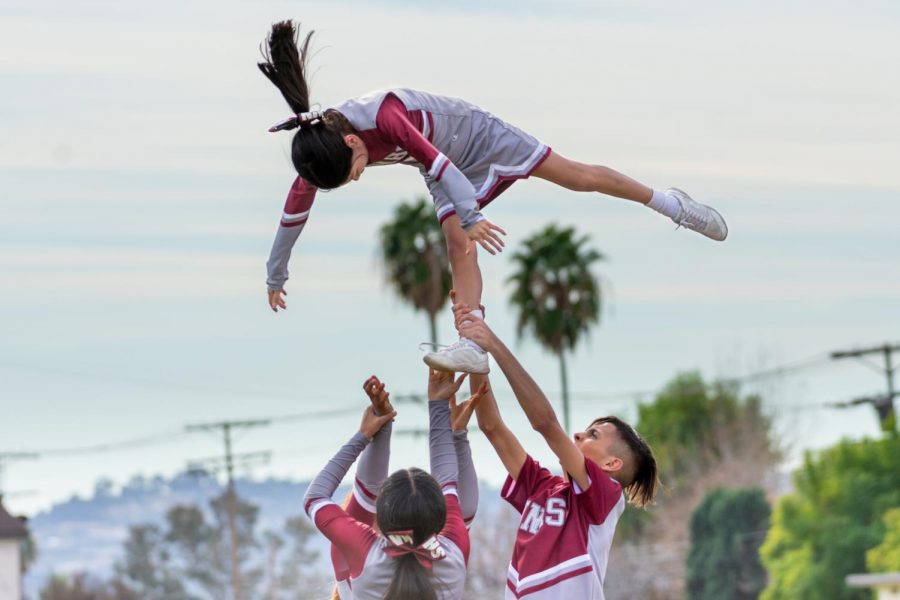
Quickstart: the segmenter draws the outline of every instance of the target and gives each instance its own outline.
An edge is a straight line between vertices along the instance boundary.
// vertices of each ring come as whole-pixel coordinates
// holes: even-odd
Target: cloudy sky
[[[680,230],[646,209],[601,196],[573,194],[539,181],[520,182],[487,209],[488,216],[508,230],[511,247],[549,222],[577,226],[607,258],[596,269],[607,289],[603,321],[570,362],[575,417],[582,422],[611,411],[633,419],[638,393],[656,390],[680,370],[698,369],[707,377],[739,377],[782,365],[799,367],[782,376],[753,381],[748,389],[761,392],[795,458],[804,450],[878,432],[871,408],[837,410],[824,405],[884,390],[884,376],[860,363],[827,361],[830,350],[900,341],[900,69],[900,9],[890,1],[750,3],[634,1],[624,2],[297,2],[231,0],[145,3],[6,0],[0,14],[0,452],[42,451],[41,460],[7,462],[2,483],[11,509],[32,514],[74,493],[87,494],[100,476],[122,483],[135,474],[173,474],[192,459],[216,456],[222,444],[214,435],[183,433],[185,423],[304,414],[239,436],[237,451],[272,450],[273,461],[252,474],[302,478],[311,476],[358,424],[362,380],[376,372],[397,395],[423,392],[425,374],[416,345],[427,337],[427,321],[401,304],[384,285],[376,258],[376,233],[398,202],[426,192],[418,172],[405,166],[368,170],[361,182],[320,197],[292,259],[287,312],[274,314],[266,307],[264,264],[291,176],[288,134],[268,135],[265,128],[288,114],[283,100],[255,68],[259,44],[272,21],[293,17],[318,30],[311,95],[324,107],[379,87],[406,86],[468,99],[540,138],[564,156],[611,166],[656,187],[676,185],[722,210],[732,231],[723,245]],[[481,256],[489,318],[555,401],[559,390],[557,361],[527,339],[516,343],[505,281],[512,268],[506,256]],[[494,380],[503,410],[534,456],[551,462],[500,378]],[[423,440],[397,437],[394,466],[423,462]],[[480,472],[490,482],[502,480],[501,466],[482,439],[475,442]],[[425,412],[401,403],[397,429],[425,426]],[[144,442],[103,452],[101,446],[136,440]],[[440,335],[451,342],[449,310]]]

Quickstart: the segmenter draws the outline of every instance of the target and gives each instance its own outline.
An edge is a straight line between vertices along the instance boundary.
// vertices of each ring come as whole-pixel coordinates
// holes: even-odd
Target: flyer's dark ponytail
[[[298,46],[299,33],[291,20],[274,23],[262,49],[265,61],[258,64],[259,69],[279,90],[296,116],[285,122],[281,129],[299,128],[292,142],[292,162],[299,175],[316,187],[323,189],[334,189],[349,180],[352,161],[352,151],[344,142],[344,135],[356,132],[346,118],[337,111],[331,109],[315,115],[309,115],[310,103],[307,76],[308,52],[314,31],[309,31]]]

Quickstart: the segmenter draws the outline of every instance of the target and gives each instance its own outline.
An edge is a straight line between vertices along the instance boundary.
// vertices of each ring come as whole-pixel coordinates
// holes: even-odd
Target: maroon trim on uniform
[[[583,574],[588,573],[593,571],[593,566],[589,565],[579,569],[565,573],[552,579],[529,588],[521,594],[517,593],[511,581],[507,577],[507,586],[516,598],[522,598],[531,594],[551,587],[564,580]]]
[[[439,218],[439,224],[442,225],[445,220],[452,216],[456,215],[456,210],[452,210],[450,211]]]
[[[434,122],[433,117],[431,112],[426,112],[429,128],[429,133],[427,137],[429,142],[433,142],[434,130]]]
[[[441,180],[442,175],[447,168],[450,163],[449,158],[448,160],[445,156],[445,160],[443,164],[439,170],[435,178],[435,181],[438,182]]]
[[[377,500],[377,495],[372,492],[362,484],[362,482],[357,478],[355,478],[356,488],[360,490],[367,498],[373,501]]]
[[[497,180],[494,184],[482,198],[478,200],[480,209],[486,206],[512,185],[515,180],[527,178],[548,158],[553,149],[548,146],[543,154],[534,165],[534,166],[525,173],[521,175],[499,176]]]
[[[302,225],[306,223],[307,219],[302,220],[294,222],[286,223],[282,221],[281,224],[282,227],[289,228],[296,227]]]
[[[458,487],[457,482],[453,481],[441,485],[442,490],[447,488],[450,487]]]

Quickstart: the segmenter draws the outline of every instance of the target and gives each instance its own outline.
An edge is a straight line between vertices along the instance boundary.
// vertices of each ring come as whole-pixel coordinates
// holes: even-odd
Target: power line
[[[222,458],[215,460],[226,469],[228,482],[226,496],[226,507],[230,539],[231,577],[233,596],[234,600],[241,600],[242,594],[238,555],[238,545],[236,515],[236,495],[234,481],[234,474],[235,460],[244,461],[256,461],[262,458],[268,462],[268,453],[262,452],[235,456],[232,451],[232,431],[238,429],[247,429],[268,426],[271,422],[265,418],[255,420],[225,421],[187,425],[185,429],[189,432],[222,431],[224,443],[224,454]]]
[[[849,358],[857,358],[869,366],[874,365],[866,360],[867,356],[874,354],[882,354],[884,361],[884,368],[875,364],[875,368],[886,376],[887,384],[887,393],[883,395],[861,397],[849,401],[832,404],[838,408],[868,404],[875,408],[883,432],[894,432],[897,428],[896,417],[893,404],[894,400],[900,393],[896,389],[894,383],[894,374],[896,367],[893,362],[893,352],[900,352],[900,345],[893,345],[886,343],[880,346],[860,349],[833,351],[830,356],[834,360]]]

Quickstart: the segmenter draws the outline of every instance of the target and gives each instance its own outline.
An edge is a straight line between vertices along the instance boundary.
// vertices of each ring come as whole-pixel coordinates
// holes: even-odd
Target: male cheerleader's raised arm
[[[288,264],[292,249],[307,221],[316,195],[316,188],[298,176],[292,185],[286,200],[283,212],[267,264],[267,285],[271,302],[273,292],[281,292],[288,277]],[[272,307],[275,311],[277,307],[286,308],[282,300],[279,305],[273,304]]]
[[[436,148],[430,142],[409,119],[406,107],[395,95],[389,94],[383,102],[376,116],[376,127],[379,133],[391,142],[404,149],[425,167],[427,178],[442,190],[453,203],[461,225],[467,232],[470,238],[478,242],[491,254],[501,251],[504,244],[496,232],[505,233],[502,229],[486,220],[479,210],[475,189],[462,172],[442,153]],[[483,225],[475,226],[483,221]]]
[[[492,331],[483,320],[468,316],[470,309],[466,308],[455,312],[457,319],[456,324],[461,335],[474,341],[494,357],[509,382],[518,401],[533,428],[542,436],[559,459],[562,467],[582,489],[589,489],[590,483],[584,456],[560,424],[550,403],[540,388],[505,345]],[[509,471],[515,480],[516,475]]]

